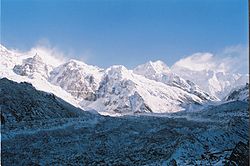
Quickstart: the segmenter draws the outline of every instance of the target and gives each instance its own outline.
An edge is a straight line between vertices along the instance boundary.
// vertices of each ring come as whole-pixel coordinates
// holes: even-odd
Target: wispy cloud
[[[244,74],[248,73],[249,65],[249,48],[245,45],[233,45],[235,46],[230,46],[223,49],[215,53],[205,52],[198,52],[177,61],[171,68],[175,70],[180,67],[189,69],[195,71],[210,70],[226,72],[235,73],[240,73]],[[72,58],[88,63],[88,60],[92,60],[96,58],[95,57],[92,50],[88,49],[77,52],[72,48],[66,52],[58,47],[55,46],[50,43],[49,40],[44,38],[44,39],[39,40],[35,46],[28,51],[24,52],[14,49],[10,49],[16,53],[20,53],[23,55],[27,54],[33,56],[37,54],[42,57],[42,59],[53,66],[57,66],[67,61]],[[125,65],[127,64],[122,64]]]
[[[54,47],[50,45],[46,44],[46,45],[40,43],[31,48],[28,52],[29,55],[34,55],[38,54],[41,58],[49,64],[54,65],[52,66],[57,66],[67,61],[69,56],[67,55],[56,47]]]
[[[248,50],[249,52],[248,47],[241,45],[235,45],[237,46],[233,46],[227,47],[220,51],[214,54],[210,53],[196,53],[192,55],[179,60],[171,67],[173,68],[180,67],[185,68],[196,71],[207,70],[211,70],[227,72],[238,73],[248,73],[248,67],[249,69],[248,61],[249,63]]]
[[[249,48],[246,46],[240,45],[236,45],[234,46],[230,46],[225,48],[225,49],[218,53],[218,56],[223,60],[225,64],[231,72],[237,72],[244,73],[248,73],[249,65]]]
[[[54,58],[60,63],[64,62],[72,58],[75,59],[82,61],[86,63],[92,56],[93,58],[93,54],[91,49],[79,50],[76,51],[75,49],[69,46],[66,48],[61,49],[63,48],[50,44],[52,43],[46,38],[43,38],[39,40],[33,48],[31,48],[30,53],[39,53],[37,54],[42,55],[46,56],[46,55],[50,56]]]

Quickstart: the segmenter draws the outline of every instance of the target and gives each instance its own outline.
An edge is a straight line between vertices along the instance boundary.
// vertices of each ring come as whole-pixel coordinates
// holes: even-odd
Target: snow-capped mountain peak
[[[105,74],[109,76],[109,78],[117,79],[126,78],[131,78],[132,76],[131,74],[133,73],[124,66],[120,65],[114,65],[112,66],[107,69],[106,68]]]
[[[243,85],[249,82],[249,75],[247,74],[238,74],[230,73],[219,71],[211,70],[213,69],[207,70],[202,70],[198,71],[186,68],[178,65],[174,65],[171,69],[174,73],[176,73],[183,78],[187,80],[191,80],[196,84],[200,86],[200,87],[211,95],[215,96],[220,99],[223,99],[232,89],[233,88],[238,86]]]
[[[186,80],[182,78],[173,72],[161,61],[151,62],[152,61],[148,62],[148,63],[140,65],[133,70],[134,73],[140,75],[141,75],[149,79],[164,83],[164,84],[177,87],[183,90],[196,95],[200,97],[203,100],[217,100],[217,98],[213,96],[208,94],[204,91],[197,85],[191,81],[190,80]]]
[[[104,70],[94,66],[88,65],[82,62],[75,60],[70,60],[70,61],[55,68],[54,69],[50,74],[51,74],[49,80],[52,84],[57,85],[64,89],[76,98],[81,99],[93,98],[94,96],[94,92],[98,87]]]
[[[98,75],[99,72],[104,71],[103,69],[96,66],[89,65],[81,61],[73,59],[70,59],[69,61],[59,66],[58,65],[58,69],[62,69],[59,67],[65,67],[72,70],[81,70],[87,74],[87,73],[96,74]]]
[[[137,74],[149,76],[151,75],[165,73],[169,73],[170,71],[169,67],[163,62],[159,60],[154,62],[150,61],[144,64],[137,66],[134,70],[133,68],[133,72]]]
[[[17,64],[22,62],[23,61],[19,59],[20,55],[20,54],[14,51],[11,51],[7,49],[7,48],[0,44],[0,69],[1,69],[0,71],[1,75],[5,75],[6,74],[10,71],[12,71],[13,67]]]
[[[73,68],[73,66],[76,67],[80,67],[87,66],[87,64],[81,61],[74,59],[70,59],[69,61],[64,64],[66,65],[67,64],[72,66]]]
[[[158,61],[150,61],[148,62],[154,70],[158,73],[165,72],[169,72],[170,70],[168,66],[162,61],[160,60],[156,60]]]
[[[39,74],[44,77],[47,78],[49,77],[49,73],[52,69],[52,66],[48,65],[47,64],[43,62],[42,58],[37,54],[35,56],[30,58],[24,59],[23,60],[22,64],[14,66],[13,71],[17,74],[23,76],[34,77],[34,75]]]

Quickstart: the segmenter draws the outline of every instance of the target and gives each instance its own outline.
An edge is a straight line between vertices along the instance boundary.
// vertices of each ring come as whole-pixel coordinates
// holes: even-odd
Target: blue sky
[[[247,0],[71,0],[1,0],[1,43],[8,48],[14,48],[22,50],[28,50],[33,47],[38,43],[48,43],[69,55],[73,58],[82,59],[88,63],[104,67],[114,64],[122,64],[130,68],[150,60],[162,60],[170,66],[179,59],[197,52],[207,52],[216,53],[222,51],[225,47],[237,45],[248,45],[248,21]]]

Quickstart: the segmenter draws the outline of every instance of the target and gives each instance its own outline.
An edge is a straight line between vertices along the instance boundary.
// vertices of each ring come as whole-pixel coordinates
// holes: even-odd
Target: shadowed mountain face
[[[210,106],[201,111],[193,112],[180,112],[172,114],[165,114],[160,117],[157,115],[147,114],[141,115],[116,117],[102,116],[90,113],[74,107],[54,95],[36,90],[31,84],[25,83],[17,83],[1,78],[0,83],[1,134],[1,164],[4,165],[160,165],[164,164],[191,165],[223,165],[231,163],[240,163],[247,161],[249,150],[247,144],[249,137],[249,130],[248,126],[249,122],[248,102],[240,101],[234,101],[215,106]],[[240,156],[239,160],[236,156]]]
[[[53,94],[40,91],[37,91],[31,84],[27,83],[17,83],[9,80],[3,77],[0,82],[0,92],[1,124],[12,124],[20,122],[28,122],[36,120],[42,120],[60,118],[71,118],[78,117],[81,115],[86,115],[90,113],[84,112],[80,109],[73,106],[67,103]]]
[[[246,85],[238,87],[232,90],[224,99],[224,100],[229,101],[233,101],[237,100],[244,101],[248,101],[249,103],[249,84],[247,83]]]

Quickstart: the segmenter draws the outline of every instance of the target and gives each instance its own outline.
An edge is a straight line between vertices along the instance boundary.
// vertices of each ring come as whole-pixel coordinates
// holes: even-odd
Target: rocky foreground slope
[[[245,165],[248,163],[249,145],[249,121],[248,102],[242,101],[230,101],[214,106],[208,106],[203,111],[189,112],[182,112],[161,115],[155,114],[140,114],[133,116],[111,117],[85,112],[77,108],[66,103],[54,95],[39,91],[29,84],[25,83],[16,83],[7,79],[0,79],[0,86],[1,131],[1,165],[115,165],[163,165],[228,165],[232,164]]]

